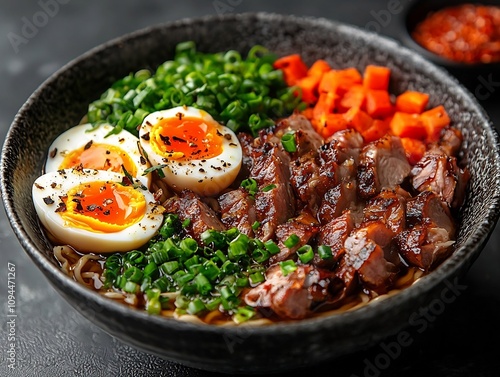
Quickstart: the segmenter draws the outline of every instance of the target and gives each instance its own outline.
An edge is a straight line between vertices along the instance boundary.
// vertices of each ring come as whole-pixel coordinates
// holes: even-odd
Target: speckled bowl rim
[[[35,246],[26,232],[16,210],[11,193],[8,174],[9,170],[5,158],[18,131],[22,127],[23,118],[30,108],[55,80],[59,76],[71,68],[82,63],[96,53],[121,44],[125,44],[132,39],[150,34],[165,28],[182,27],[193,23],[209,21],[215,18],[230,19],[241,17],[257,17],[261,20],[286,19],[293,23],[295,19],[316,26],[331,28],[342,33],[350,33],[364,39],[373,34],[355,26],[322,18],[306,17],[258,12],[221,16],[209,16],[193,19],[189,18],[148,27],[119,37],[102,44],[92,49],[66,64],[38,87],[20,109],[9,129],[2,151],[2,159],[0,168],[1,178],[1,189],[4,206],[12,228],[22,247],[42,272],[47,275],[59,291],[72,291],[89,302],[108,309],[117,315],[140,323],[147,322],[155,326],[171,329],[194,329],[201,332],[250,336],[254,334],[264,334],[272,337],[291,332],[313,332],[341,326],[348,326],[377,317],[391,308],[415,299],[424,292],[428,292],[453,275],[465,265],[470,265],[477,256],[488,240],[500,215],[500,176],[496,180],[496,187],[491,188],[494,192],[494,199],[487,216],[460,248],[434,272],[422,278],[414,285],[395,295],[352,311],[328,316],[309,319],[291,323],[281,323],[260,327],[223,327],[192,323],[150,315],[143,311],[135,310],[102,296],[71,279],[45,257]],[[392,54],[396,53],[406,57],[427,70],[437,72],[445,84],[455,87],[461,96],[468,97],[484,121],[484,130],[489,138],[496,147],[495,152],[496,159],[490,162],[500,168],[500,147],[498,135],[487,114],[471,94],[446,72],[395,41],[386,37],[380,37],[377,41]],[[133,339],[125,340],[146,351],[157,354],[157,351],[137,342]]]

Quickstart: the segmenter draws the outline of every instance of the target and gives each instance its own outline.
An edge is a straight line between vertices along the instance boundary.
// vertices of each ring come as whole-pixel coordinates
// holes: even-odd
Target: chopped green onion
[[[295,246],[300,242],[300,238],[295,234],[291,234],[284,242],[284,245],[289,249]]]
[[[276,186],[275,184],[270,184],[262,188],[262,192],[267,192],[277,187]]]
[[[196,275],[193,281],[196,286],[198,292],[203,295],[207,295],[212,290],[212,286],[209,281],[203,274],[199,273],[200,274]]]
[[[142,281],[143,275],[143,271],[138,268],[134,266],[133,266],[129,268],[124,272],[124,277],[129,281],[136,283]]]
[[[256,313],[255,311],[256,310],[251,307],[242,307],[237,309],[235,315],[234,313],[233,319],[235,323],[240,324],[249,320],[253,317],[254,317]]]
[[[196,298],[196,299],[188,303],[187,310],[188,313],[193,315],[205,310],[205,306],[203,302],[198,298]]]
[[[178,262],[179,261],[172,260],[174,261],[170,261],[163,263],[160,267],[161,271],[165,273],[166,274],[171,275],[178,270],[180,266]]]
[[[262,263],[266,262],[269,258],[270,256],[269,252],[265,249],[256,248],[252,253],[252,258],[258,263]]]
[[[293,260],[284,260],[286,261],[279,262],[280,268],[284,276],[286,276],[291,273],[295,271],[298,268]]]
[[[228,257],[232,260],[236,260],[243,256],[247,254],[248,249],[249,237],[242,233],[240,233],[234,240],[229,243],[228,248]]]
[[[257,230],[260,226],[262,224],[258,221],[255,221],[251,226],[251,227],[253,230]]]
[[[144,276],[149,277],[156,278],[158,274],[158,268],[157,264],[153,261],[152,261],[145,266],[144,271]]]
[[[318,254],[321,259],[328,259],[332,257],[332,250],[330,246],[324,245],[320,245],[317,249]]]
[[[123,291],[130,293],[137,293],[139,290],[139,285],[136,283],[132,281],[127,281],[122,289],[123,289]]]
[[[285,150],[286,151],[292,153],[297,151],[296,139],[295,138],[295,133],[291,132],[289,132],[282,136],[281,141],[282,145]]]
[[[280,252],[281,251],[278,245],[272,240],[269,240],[265,242],[264,245],[267,251],[272,255],[274,255]]]
[[[253,286],[265,281],[265,277],[263,273],[259,271],[254,273],[249,276],[249,280],[250,282]]]
[[[301,262],[305,264],[311,261],[314,257],[314,253],[313,248],[309,245],[305,245],[301,247],[296,251]]]
[[[250,195],[250,196],[254,196],[257,193],[258,189],[257,181],[256,180],[252,178],[250,178],[243,180],[241,183],[241,187],[242,187],[246,190],[247,190]]]

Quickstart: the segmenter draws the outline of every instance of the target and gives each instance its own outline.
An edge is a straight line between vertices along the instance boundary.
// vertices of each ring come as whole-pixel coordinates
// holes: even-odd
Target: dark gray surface
[[[405,4],[406,1],[305,1],[270,2],[245,0],[197,1],[123,1],[115,0],[106,2],[69,0],[56,11],[46,17],[47,24],[26,35],[26,19],[44,21],[42,4],[54,3],[49,0],[39,2],[0,2],[0,120],[0,137],[2,141],[17,110],[39,84],[62,65],[98,44],[128,32],[160,22],[221,12],[267,11],[324,17],[379,30],[386,35],[397,37],[399,32],[397,19],[399,7],[394,8],[395,3]],[[215,375],[178,366],[137,350],[114,339],[85,319],[56,293],[28,258],[13,235],[3,210],[0,214],[1,259],[0,281],[5,282],[0,294],[2,301],[0,375],[25,376],[133,376],[154,376],[175,375],[196,376]],[[445,307],[443,313],[428,319],[426,330],[412,334],[413,343],[400,349],[389,358],[381,356],[390,354],[384,347],[391,343],[392,339],[363,353],[359,353],[327,365],[320,365],[313,371],[300,371],[286,375],[301,375],[307,373],[320,373],[343,376],[401,376],[439,375],[450,376],[497,376],[500,365],[495,337],[500,333],[500,278],[497,270],[500,265],[499,240],[496,232],[467,276],[466,288],[455,302]],[[7,275],[8,261],[16,265],[16,350],[17,366],[12,374],[6,370],[8,345],[7,336]],[[481,102],[495,122],[500,123],[500,114],[495,102],[495,86],[491,86],[492,95]],[[16,52],[12,42],[13,33],[25,39]],[[494,347],[488,346],[492,339]],[[225,4],[227,8],[216,8]]]

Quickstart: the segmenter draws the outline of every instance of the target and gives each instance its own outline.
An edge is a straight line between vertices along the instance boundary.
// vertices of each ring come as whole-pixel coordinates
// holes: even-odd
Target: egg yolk
[[[180,112],[177,117],[161,119],[150,131],[150,143],[153,150],[159,155],[165,158],[177,160],[196,160],[207,159],[215,157],[222,153],[222,146],[223,136],[217,128],[216,124],[199,118],[183,116]]]
[[[117,146],[113,145],[94,143],[88,143],[88,144],[78,149],[73,150],[65,155],[64,159],[59,168],[62,169],[73,168],[80,165],[87,169],[106,170],[121,173],[122,171],[122,165],[131,176],[136,176],[137,172],[137,169],[135,164],[131,158],[124,150]]]
[[[138,222],[143,218],[146,211],[146,201],[143,195],[132,187],[123,185],[113,182],[96,181],[89,183],[84,183],[76,186],[68,190],[67,197],[63,199],[67,208],[60,213],[67,226],[96,232],[107,233],[120,231]]]

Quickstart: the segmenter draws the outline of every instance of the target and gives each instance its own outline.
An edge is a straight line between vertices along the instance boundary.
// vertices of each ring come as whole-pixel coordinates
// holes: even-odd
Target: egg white
[[[106,233],[77,228],[68,225],[56,210],[61,202],[61,197],[65,196],[70,189],[80,184],[96,181],[115,182],[122,182],[124,176],[118,173],[91,169],[65,169],[47,173],[35,180],[32,190],[33,201],[38,217],[45,228],[59,244],[66,244],[74,247],[77,251],[102,253],[130,251],[139,248],[148,242],[160,228],[163,220],[164,208],[156,204],[152,193],[142,188],[137,180],[135,187],[144,197],[146,204],[146,213],[139,221],[120,231]]]
[[[113,145],[123,150],[131,159],[136,169],[135,178],[139,179],[146,187],[150,188],[151,178],[151,174],[144,172],[150,167],[147,161],[141,154],[139,147],[139,139],[126,130],[123,130],[115,134],[109,134],[115,128],[108,124],[104,124],[94,127],[90,124],[81,124],[71,128],[59,135],[51,144],[45,166],[45,172],[50,172],[60,170],[65,157],[72,151],[79,149],[87,145],[91,142],[95,143]],[[83,168],[95,168],[85,166]]]
[[[237,176],[242,164],[242,149],[238,139],[232,130],[216,122],[211,115],[204,111],[193,107],[183,106],[155,112],[148,115],[143,121],[139,129],[139,137],[141,145],[147,155],[151,165],[161,165],[164,176],[164,181],[177,192],[185,189],[189,189],[202,196],[212,196],[218,194],[232,183]],[[222,153],[214,157],[203,159],[173,159],[166,155],[162,155],[153,150],[149,137],[151,130],[165,119],[178,117],[179,113],[186,117],[197,118],[214,125],[217,131],[224,135],[222,139]]]

